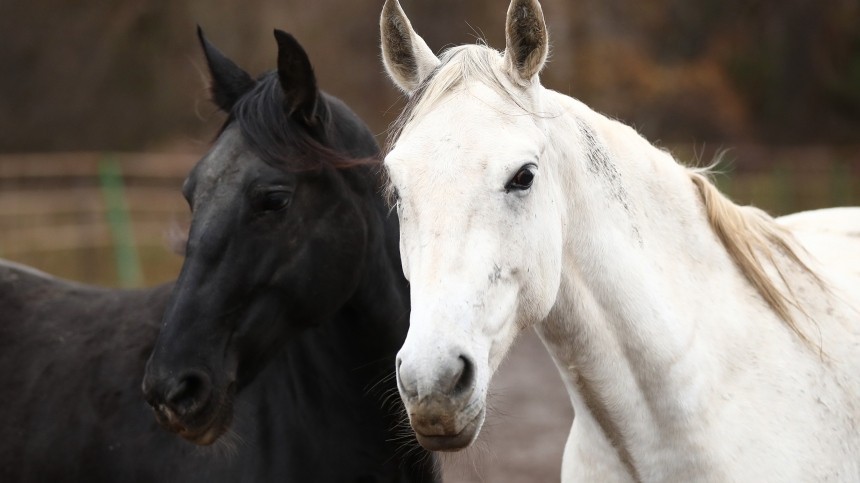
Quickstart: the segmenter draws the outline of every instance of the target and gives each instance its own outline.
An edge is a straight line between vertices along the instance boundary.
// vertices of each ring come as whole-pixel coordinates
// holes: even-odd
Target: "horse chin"
[[[423,434],[420,428],[413,424],[417,440],[421,446],[428,450],[433,451],[454,452],[462,450],[472,444],[479,434],[485,418],[485,408],[482,407],[478,413],[455,434]]]
[[[226,423],[216,424],[212,425],[207,428],[199,429],[193,431],[185,429],[177,430],[177,434],[185,440],[200,446],[207,446],[212,444],[218,440],[227,430],[229,427],[229,421]]]

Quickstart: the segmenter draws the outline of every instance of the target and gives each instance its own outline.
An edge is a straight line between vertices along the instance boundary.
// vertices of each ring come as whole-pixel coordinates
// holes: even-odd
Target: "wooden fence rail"
[[[48,154],[0,155],[0,250],[6,257],[28,252],[77,249],[91,246],[108,247],[112,244],[107,215],[109,211],[103,187],[99,180],[99,164],[106,159],[105,155],[97,153],[77,153],[73,154]],[[111,156],[119,165],[125,186],[124,192],[137,243],[143,245],[163,245],[163,235],[172,220],[180,220],[187,217],[187,207],[180,194],[181,183],[193,164],[199,157],[194,155],[118,154]]]
[[[196,154],[82,153],[52,153],[46,154],[0,155],[0,255],[68,277],[109,284],[140,284],[140,276],[133,273],[122,277],[124,264],[132,267],[143,264],[144,272],[143,282],[161,281],[175,275],[180,259],[169,252],[166,236],[173,225],[185,223],[188,218],[188,208],[180,193],[181,182],[200,156]],[[111,173],[107,168],[116,169],[118,186],[108,187]],[[127,222],[125,237],[117,230],[118,216]]]
[[[186,224],[189,217],[187,206],[180,193],[181,183],[201,154],[113,153],[76,153],[0,154],[0,255],[66,277],[112,285],[119,284],[115,256],[117,240],[110,221],[111,207],[106,201],[105,190],[99,174],[106,160],[116,163],[121,174],[125,210],[146,283],[169,279],[176,275],[181,259],[169,252],[165,238],[173,226]],[[716,177],[719,186],[739,203],[757,205],[774,214],[838,205],[860,205],[860,146],[831,147],[817,146],[778,148],[751,145],[729,149],[720,168],[728,173]],[[699,160],[699,164],[708,164],[718,149],[692,146],[671,146],[672,152],[681,160]]]

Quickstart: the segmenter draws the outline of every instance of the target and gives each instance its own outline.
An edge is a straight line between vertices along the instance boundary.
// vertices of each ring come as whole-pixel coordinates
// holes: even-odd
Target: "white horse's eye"
[[[531,186],[534,179],[537,166],[532,163],[530,163],[521,167],[518,171],[508,182],[505,186],[505,191],[509,192],[513,190],[522,191],[528,190]]]

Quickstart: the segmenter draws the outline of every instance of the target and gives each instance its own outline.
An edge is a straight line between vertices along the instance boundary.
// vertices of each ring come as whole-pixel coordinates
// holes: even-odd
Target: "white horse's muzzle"
[[[398,387],[419,443],[428,450],[441,451],[456,451],[469,445],[476,437],[483,423],[485,412],[483,398],[476,394],[476,368],[471,358],[462,351],[453,350],[448,357],[435,357],[433,361],[402,357],[398,357],[397,366]]]

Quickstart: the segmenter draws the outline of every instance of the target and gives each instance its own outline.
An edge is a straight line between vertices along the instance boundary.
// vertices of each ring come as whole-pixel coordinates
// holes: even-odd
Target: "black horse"
[[[146,371],[142,388],[160,423],[193,443],[209,445],[230,429],[247,444],[238,446],[239,456],[253,459],[246,472],[257,472],[254,480],[321,481],[430,481],[436,479],[435,459],[402,436],[402,408],[396,400],[396,384],[393,378],[395,356],[408,332],[408,289],[400,267],[397,224],[382,196],[378,146],[366,125],[339,100],[319,91],[307,54],[291,35],[277,30],[278,69],[254,80],[200,36],[211,76],[213,101],[229,116],[209,153],[196,164],[182,189],[193,213],[183,266]],[[247,420],[233,408],[253,407],[253,415]]]
[[[139,393],[139,382],[147,357],[153,346],[172,285],[166,285],[147,290],[111,290],[61,280],[19,265],[3,262],[0,266],[0,482],[80,481],[97,482],[132,481],[189,481],[189,476],[221,464],[222,458],[196,454],[195,448],[160,430]]]
[[[354,160],[372,160],[377,149],[363,125],[340,102],[318,93],[317,122],[293,108],[299,92],[287,73],[305,81],[314,79],[304,54],[292,38],[280,33],[282,81],[275,73],[254,81],[202,40],[213,75],[215,101],[225,109],[236,106],[212,150],[190,177],[185,190],[194,203],[194,221],[183,278],[174,293],[172,284],[145,290],[112,290],[63,281],[15,264],[0,264],[0,482],[84,481],[97,482],[330,481],[431,481],[437,478],[433,459],[416,447],[410,435],[401,440],[397,430],[399,409],[381,401],[388,391],[397,405],[393,382],[383,377],[392,373],[394,354],[405,335],[408,308],[396,250],[396,229],[376,193],[373,167]],[[186,341],[198,344],[191,363],[209,379],[217,355],[204,352],[225,331],[232,333],[223,353],[238,372],[231,392],[243,387],[234,404],[230,433],[210,448],[201,448],[160,429],[140,394],[140,381],[168,305],[160,355]],[[197,279],[196,269],[207,264],[220,267]],[[186,414],[175,399],[164,407]],[[216,252],[206,250],[220,239],[224,245]],[[182,339],[199,330],[200,340]],[[153,375],[164,368],[155,358]],[[312,311],[313,303],[329,304]],[[290,286],[288,276],[300,277]]]

